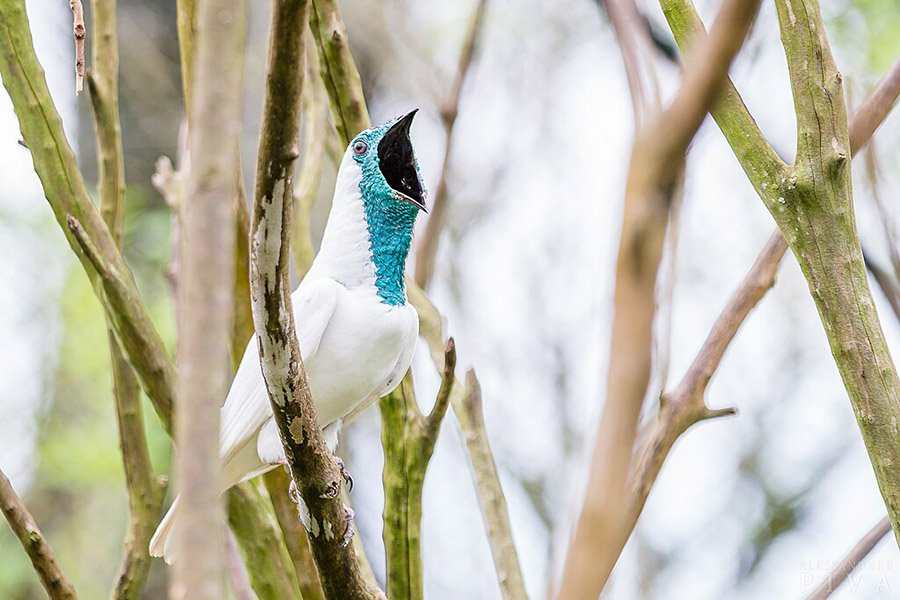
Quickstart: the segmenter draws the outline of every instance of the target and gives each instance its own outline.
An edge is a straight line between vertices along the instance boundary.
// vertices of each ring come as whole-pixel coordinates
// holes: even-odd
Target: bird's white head
[[[362,131],[350,142],[339,169],[333,207],[325,237],[335,239],[334,247],[328,249],[331,267],[350,274],[352,249],[350,245],[363,244],[366,248],[367,267],[374,276],[374,285],[383,302],[390,305],[405,304],[406,298],[403,277],[416,217],[420,211],[426,211],[426,195],[410,137],[410,128],[417,110],[382,125]],[[323,251],[330,243],[332,239],[323,239]]]

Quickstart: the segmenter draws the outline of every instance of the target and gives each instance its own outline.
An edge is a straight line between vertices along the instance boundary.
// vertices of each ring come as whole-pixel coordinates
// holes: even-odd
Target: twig
[[[383,516],[387,571],[387,593],[390,598],[404,598],[410,600],[423,600],[424,589],[420,542],[423,485],[426,473],[434,448],[442,421],[448,406],[456,362],[455,345],[451,337],[447,342],[441,385],[431,413],[426,416],[421,413],[412,391],[412,378],[410,370],[399,387],[379,402],[382,418],[382,442],[385,455],[384,479],[385,501]]]
[[[454,412],[462,430],[468,451],[487,533],[502,595],[505,600],[516,600],[527,599],[521,567],[513,541],[509,513],[499,480],[499,476],[490,446],[484,423],[482,404],[481,388],[474,371],[470,369],[466,376],[465,389],[460,401],[454,404]]]
[[[167,482],[157,477],[153,470],[145,433],[138,381],[116,338],[112,325],[107,319],[118,430],[129,503],[129,523],[124,545],[124,554],[112,595],[115,599],[135,599],[139,597],[148,573],[150,561],[147,549],[159,516]],[[93,23],[92,69],[87,75],[97,143],[100,210],[114,240],[121,250],[124,225],[125,178],[118,104],[118,54],[116,24],[116,3],[109,0],[92,0]]]
[[[479,0],[470,23],[459,58],[457,70],[450,92],[441,109],[440,113],[444,131],[445,152],[440,175],[426,224],[416,251],[415,272],[415,280],[420,287],[427,289],[434,272],[435,260],[447,209],[448,195],[447,191],[450,161],[452,153],[453,130],[458,114],[463,85],[471,68],[482,29],[488,0]]]
[[[75,72],[76,78],[75,89],[76,95],[80,95],[83,90],[85,73],[85,39],[86,31],[83,6],[81,0],[70,0],[70,5],[73,15],[73,32],[75,52]]]
[[[251,236],[252,244],[251,277],[253,312],[263,371],[274,417],[280,431],[288,466],[300,495],[308,506],[312,528],[310,542],[326,596],[331,599],[382,598],[380,590],[370,588],[362,576],[353,551],[341,534],[347,530],[347,517],[339,493],[342,479],[336,462],[326,446],[310,394],[297,337],[290,294],[289,269],[289,245],[293,196],[292,168],[298,155],[297,140],[303,72],[303,34],[309,13],[308,2],[280,0],[274,3],[266,82],[266,91],[258,159]]]
[[[8,478],[0,470],[0,507],[11,528],[21,543],[51,600],[77,600],[77,595],[74,588],[57,563],[52,549],[49,545],[29,512],[15,492]]]
[[[856,568],[865,558],[891,530],[891,523],[888,517],[884,517],[867,533],[863,537],[837,565],[814,592],[808,596],[806,600],[825,600],[833,594],[847,578],[852,570]]]
[[[606,400],[598,430],[584,504],[570,545],[559,592],[559,598],[593,600],[599,596],[619,555],[617,540],[622,536],[623,518],[628,510],[626,486],[639,413],[649,384],[656,282],[672,194],[683,167],[687,148],[727,76],[727,69],[743,42],[759,6],[759,1],[725,0],[708,39],[701,42],[694,61],[686,67],[682,85],[669,107],[655,117],[636,135],[626,187],[622,231],[618,256],[611,344]]]

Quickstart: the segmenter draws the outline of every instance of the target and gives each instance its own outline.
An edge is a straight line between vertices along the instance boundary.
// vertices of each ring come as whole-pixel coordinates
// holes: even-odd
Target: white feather
[[[378,296],[363,205],[359,190],[361,172],[348,150],[340,167],[332,208],[319,252],[307,275],[292,295],[297,334],[319,422],[326,430],[333,450],[342,418],[357,413],[379,397],[392,390],[409,367],[418,335],[418,316],[412,305],[388,305]],[[285,461],[283,451],[273,419],[259,361],[257,341],[255,335],[249,342],[221,412],[220,455],[222,459],[224,490],[240,482],[258,475]],[[177,499],[151,539],[150,554],[172,562],[177,554]]]

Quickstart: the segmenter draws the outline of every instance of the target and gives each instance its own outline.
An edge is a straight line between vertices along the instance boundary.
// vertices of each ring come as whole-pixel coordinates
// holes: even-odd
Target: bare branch
[[[81,0],[70,0],[70,7],[73,14],[73,32],[75,52],[75,72],[76,78],[75,89],[76,95],[80,95],[83,90],[85,73],[85,39],[86,31],[83,6]]]
[[[856,568],[865,558],[891,530],[891,523],[888,517],[884,517],[865,535],[837,565],[814,592],[808,596],[806,600],[825,600],[833,594],[847,578],[852,570]]]
[[[370,588],[362,577],[353,549],[342,533],[348,531],[347,518],[339,493],[342,481],[337,464],[326,445],[316,415],[302,361],[291,302],[289,275],[289,245],[293,199],[293,167],[298,154],[297,143],[303,71],[303,34],[309,13],[309,3],[280,0],[274,3],[267,72],[265,104],[259,150],[251,236],[252,244],[251,277],[253,313],[265,381],[273,412],[284,446],[287,463],[298,491],[308,507],[312,526],[310,542],[326,596],[333,599],[382,598],[380,590]]]
[[[477,45],[482,29],[488,0],[479,0],[469,26],[460,55],[456,74],[449,95],[441,109],[441,118],[444,129],[445,152],[441,172],[427,222],[416,251],[415,280],[420,287],[426,290],[434,272],[434,263],[446,213],[448,199],[447,182],[452,151],[453,129],[458,115],[462,88],[473,63]]]
[[[51,600],[77,600],[77,595],[74,588],[57,563],[52,549],[49,545],[29,512],[15,492],[8,478],[0,470],[0,509],[31,560],[33,566]]]
[[[685,70],[683,83],[671,105],[636,135],[626,187],[622,231],[618,255],[610,358],[606,399],[597,435],[584,505],[571,542],[559,592],[560,598],[593,599],[599,596],[619,555],[618,539],[623,535],[623,517],[628,512],[627,483],[638,419],[650,378],[656,280],[673,192],[684,163],[687,147],[726,77],[729,64],[740,47],[755,16],[759,3],[740,0],[725,0],[709,37],[698,45],[695,58]]]

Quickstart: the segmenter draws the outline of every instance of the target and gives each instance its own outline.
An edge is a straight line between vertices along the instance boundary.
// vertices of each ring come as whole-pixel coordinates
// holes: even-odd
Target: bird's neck
[[[410,246],[417,209],[408,203],[398,201],[378,191],[367,190],[365,185],[360,185],[361,189],[369,237],[371,257],[375,270],[375,286],[384,303],[391,305],[401,305],[406,303],[406,294],[404,278],[406,261]]]
[[[371,286],[384,304],[401,305],[406,304],[406,292],[404,280],[405,264],[409,251],[417,208],[391,198],[388,192],[377,185],[366,185],[367,178],[362,177],[363,183],[350,185],[345,181],[337,184],[331,213],[323,235],[321,247],[311,271],[334,279],[349,288]]]

